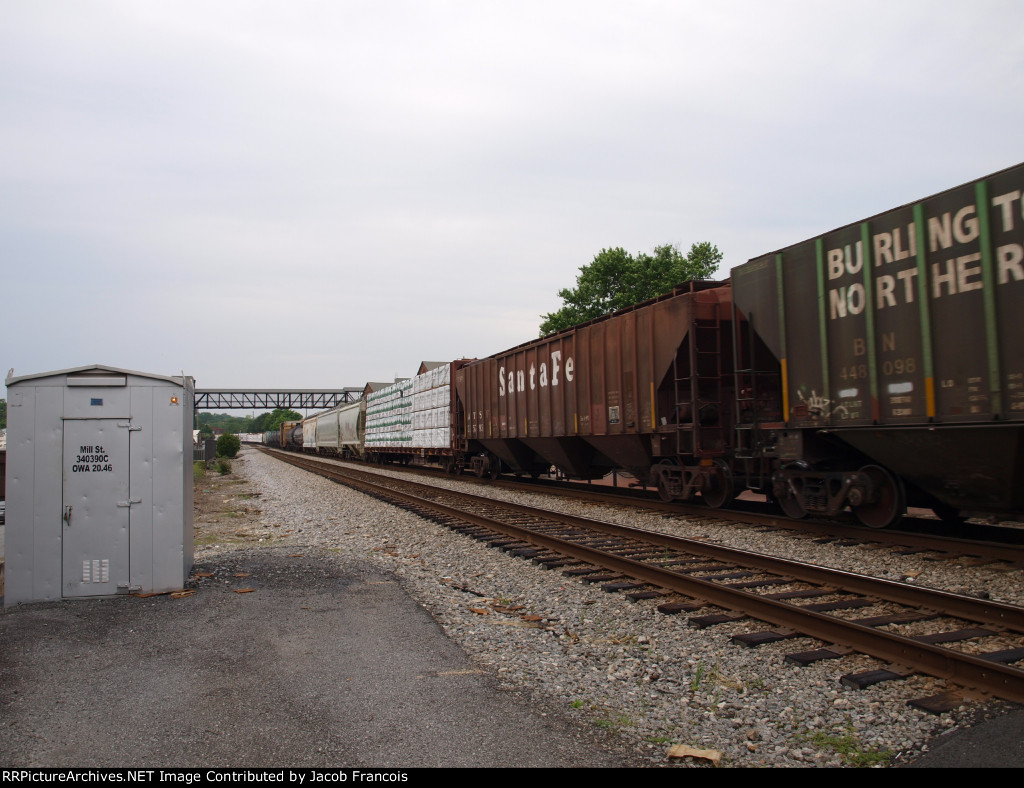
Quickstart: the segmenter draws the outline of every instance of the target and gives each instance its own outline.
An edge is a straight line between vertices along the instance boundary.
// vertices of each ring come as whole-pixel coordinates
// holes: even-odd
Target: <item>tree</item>
[[[276,430],[286,421],[297,421],[302,419],[302,415],[294,410],[278,408],[271,413],[262,414],[255,419],[254,426],[259,428],[252,430],[259,432],[264,432]]]
[[[202,412],[198,414],[196,428],[205,435],[212,435],[214,429],[227,433],[239,434],[244,433],[260,433],[277,429],[285,421],[302,420],[302,415],[294,410],[278,408],[272,412],[264,412],[254,418],[249,416],[235,416],[225,413],[216,413]]]
[[[7,401],[4,399],[0,399],[0,429],[6,429],[7,405]]]
[[[692,245],[688,254],[684,255],[672,244],[655,247],[652,254],[640,252],[634,257],[621,248],[603,249],[596,255],[591,263],[580,268],[576,289],[562,289],[558,294],[563,301],[562,308],[543,316],[539,334],[543,336],[595,318],[671,291],[673,287],[686,281],[708,279],[715,273],[723,257],[717,247],[707,242]]]
[[[240,449],[241,445],[240,439],[235,434],[225,433],[220,436],[217,440],[217,455],[220,457],[234,458]]]

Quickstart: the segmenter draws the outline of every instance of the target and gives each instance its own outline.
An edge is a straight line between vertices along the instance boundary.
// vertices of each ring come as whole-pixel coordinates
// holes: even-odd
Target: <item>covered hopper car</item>
[[[789,516],[800,517],[809,512],[833,513],[848,505],[866,526],[887,526],[899,518],[909,500],[953,521],[967,514],[1006,516],[1024,509],[1024,352],[1020,317],[1024,309],[1024,165],[1020,165],[759,258],[732,270],[736,309],[770,353],[771,366],[742,373],[742,388],[763,397],[764,387],[781,392],[782,423],[764,421],[756,408],[735,429],[734,471],[763,480]]]
[[[465,417],[458,420],[458,437],[471,455],[481,451],[489,465],[532,474],[553,464],[572,478],[598,478],[619,467],[660,488],[664,498],[687,498],[700,491],[713,506],[725,505],[734,492],[729,456],[734,379],[731,349],[733,328],[731,289],[727,283],[692,282],[668,295],[546,337],[467,365],[456,373],[456,389]]]
[[[304,429],[312,436],[309,445],[304,445],[304,449],[322,455],[356,459],[364,459],[364,444],[366,401],[361,399],[356,402],[344,404],[304,420]]]

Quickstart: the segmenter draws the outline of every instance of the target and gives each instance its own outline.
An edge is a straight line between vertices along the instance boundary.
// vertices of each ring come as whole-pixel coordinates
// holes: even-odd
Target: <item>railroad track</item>
[[[1024,532],[988,526],[964,526],[954,529],[937,521],[908,517],[904,520],[911,528],[870,529],[856,522],[852,516],[827,520],[795,520],[770,511],[768,505],[750,501],[738,501],[734,508],[711,509],[701,503],[665,502],[635,490],[577,483],[553,482],[502,477],[496,480],[464,475],[457,477],[459,481],[523,493],[553,495],[594,503],[623,507],[636,507],[674,517],[720,520],[757,525],[804,534],[813,539],[834,539],[848,545],[861,544],[876,544],[913,551],[927,551],[952,557],[966,556],[1016,565],[1024,567],[1024,543],[968,538],[963,535],[974,531],[989,535],[1000,531],[1000,538],[1020,535],[1024,540]],[[413,466],[385,466],[388,470],[447,479],[452,477],[440,470]],[[953,529],[958,535],[950,535]]]
[[[919,672],[951,681],[971,694],[1024,702],[1024,670],[1013,665],[1024,659],[1024,608],[923,588],[600,521],[499,501],[354,469],[300,455],[274,452],[280,459],[418,513],[513,554],[635,598],[659,599],[662,613],[695,613],[712,606],[725,611],[689,617],[691,625],[706,626],[748,618],[767,622],[768,628],[735,636],[734,641],[750,647],[805,635],[825,642],[825,647],[786,655],[788,661],[803,664],[840,657],[854,651],[883,660],[884,668],[841,677],[847,686],[862,687]],[[964,692],[952,692],[911,702],[936,713],[960,704]]]

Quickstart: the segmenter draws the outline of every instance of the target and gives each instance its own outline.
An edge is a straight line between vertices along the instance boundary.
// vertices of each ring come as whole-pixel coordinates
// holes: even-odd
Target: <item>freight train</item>
[[[285,426],[269,440],[283,447],[385,462],[431,462],[455,472],[538,474],[554,466],[570,478],[598,478],[613,470],[627,471],[669,501],[699,498],[713,508],[723,507],[744,489],[763,493],[792,518],[850,510],[867,527],[886,527],[900,520],[909,505],[931,508],[943,521],[958,522],[969,516],[1009,519],[1024,510],[1024,216],[1024,164],[765,255],[733,269],[730,282],[687,282],[669,294],[484,358],[424,365],[413,379],[366,386],[364,399]]]

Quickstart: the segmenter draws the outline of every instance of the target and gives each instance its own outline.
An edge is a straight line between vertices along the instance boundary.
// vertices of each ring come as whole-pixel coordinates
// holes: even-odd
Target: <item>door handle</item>
[[[70,527],[71,523],[72,509],[73,509],[72,505],[65,505],[63,513],[63,519],[66,524]]]

